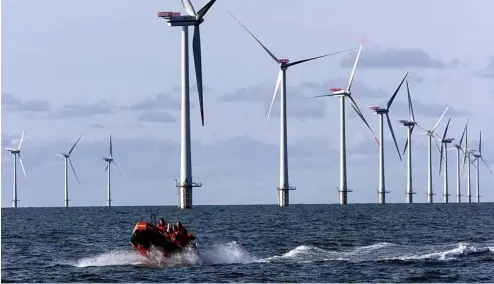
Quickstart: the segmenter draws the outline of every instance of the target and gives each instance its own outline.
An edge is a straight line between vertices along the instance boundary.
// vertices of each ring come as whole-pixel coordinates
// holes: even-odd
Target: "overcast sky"
[[[410,72],[409,81],[417,122],[427,128],[432,127],[446,106],[452,106],[438,128],[441,135],[448,117],[452,117],[448,136],[459,139],[466,120],[470,117],[470,146],[476,149],[479,133],[482,129],[484,158],[494,169],[493,131],[489,124],[494,118],[494,60],[492,32],[494,3],[487,1],[400,1],[383,0],[366,1],[218,0],[207,15],[201,29],[205,94],[205,127],[200,126],[197,92],[191,91],[192,160],[194,181],[203,182],[203,188],[194,189],[194,204],[275,204],[277,200],[276,186],[279,181],[279,105],[275,104],[274,113],[265,132],[264,125],[278,71],[277,65],[226,11],[232,11],[276,56],[293,61],[358,46],[365,35],[366,39],[352,93],[374,131],[378,135],[378,117],[369,110],[370,105],[384,105],[406,72]],[[81,184],[69,172],[70,198],[72,206],[99,206],[106,204],[106,181],[104,156],[108,154],[108,134],[114,137],[114,158],[123,174],[113,173],[113,205],[177,205],[177,193],[173,180],[179,175],[180,29],[168,27],[165,21],[157,17],[157,11],[184,11],[179,0],[126,1],[4,0],[2,4],[2,131],[2,148],[15,146],[23,129],[27,132],[22,152],[28,178],[18,174],[20,206],[63,206],[63,159],[52,154],[68,151],[79,135],[85,134],[71,156]],[[327,93],[330,87],[345,87],[356,52],[352,51],[292,67],[287,72],[289,166],[290,184],[298,188],[290,196],[291,203],[337,203],[339,148],[339,101],[331,97],[304,101],[302,97]],[[347,104],[348,185],[355,192],[349,193],[349,203],[377,203],[378,148],[370,133]],[[406,158],[400,162],[386,126],[385,138],[388,202],[405,202]],[[413,135],[415,202],[426,202],[426,138],[418,128]],[[396,98],[390,114],[400,147],[404,146],[406,131],[397,121],[408,118],[406,92],[404,88]],[[12,198],[12,157],[2,149],[2,207],[10,207]],[[482,201],[494,201],[493,174],[481,167]],[[443,177],[438,174],[439,156],[436,150],[433,154],[435,199],[442,202]],[[449,151],[450,187],[453,200],[456,189],[455,151]],[[191,0],[197,12],[206,0]],[[462,177],[462,191],[466,196],[466,179]],[[191,84],[195,81],[191,59]]]

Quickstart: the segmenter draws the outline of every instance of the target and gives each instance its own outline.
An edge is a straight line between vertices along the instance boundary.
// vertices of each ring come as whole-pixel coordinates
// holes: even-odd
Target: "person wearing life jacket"
[[[159,223],[156,227],[161,230],[164,231],[166,231],[168,226],[168,225],[162,217],[159,221]]]

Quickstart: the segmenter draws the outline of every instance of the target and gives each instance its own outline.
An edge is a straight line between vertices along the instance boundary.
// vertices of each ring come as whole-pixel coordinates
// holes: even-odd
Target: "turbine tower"
[[[428,130],[424,128],[419,125],[416,125],[420,128],[425,131],[425,133],[421,133],[428,136],[428,163],[427,170],[428,174],[427,179],[428,184],[427,191],[427,202],[429,203],[433,203],[433,196],[436,194],[433,192],[432,181],[432,145],[431,141],[433,140],[436,145],[438,149],[439,152],[440,150],[435,139],[441,140],[441,136],[440,138],[434,131],[446,113],[450,106],[448,105],[432,129]]]
[[[109,150],[110,156],[108,157],[104,157],[103,159],[107,164],[105,171],[107,171],[107,206],[111,208],[111,200],[112,202],[111,195],[111,164],[113,164],[113,165],[120,175],[121,173],[116,164],[113,158],[112,153],[112,140],[111,135],[110,133],[109,140],[109,146],[110,146]]]
[[[280,86],[281,84],[280,115],[280,182],[277,188],[278,192],[279,206],[284,207],[289,205],[289,190],[295,190],[296,188],[289,185],[288,170],[287,126],[286,91],[286,72],[289,67],[303,63],[355,49],[350,49],[305,59],[300,60],[290,63],[288,59],[279,59],[264,45],[255,37],[253,33],[248,30],[246,26],[241,23],[232,13],[228,12],[259,44],[279,66],[280,70],[278,76],[275,88],[265,125],[265,131],[274,102]]]
[[[472,194],[471,193],[471,168],[470,166],[472,161],[470,155],[472,154],[472,150],[468,150],[468,129],[466,125],[465,130],[465,146],[464,153],[465,153],[463,161],[463,165],[462,174],[464,169],[466,160],[468,158],[469,162],[467,166],[467,193],[468,203],[471,203]]]
[[[379,139],[380,143],[379,148],[379,179],[378,196],[378,200],[379,204],[386,204],[385,194],[390,192],[385,190],[385,183],[384,160],[384,148],[383,125],[383,115],[386,115],[387,120],[389,128],[399,156],[401,162],[402,160],[399,149],[392,126],[391,121],[389,117],[389,111],[392,104],[395,98],[406,78],[408,74],[408,71],[388,102],[386,107],[384,108],[373,106],[369,108],[379,115],[379,128],[380,126]]]
[[[480,131],[480,136],[478,148],[478,154],[473,153],[474,158],[475,156],[476,166],[476,177],[477,181],[476,188],[476,193],[477,203],[480,203],[480,181],[479,177],[480,165],[479,161],[482,160],[483,164],[484,163],[491,173],[493,172],[485,161],[482,156],[481,149],[481,133]]]
[[[409,88],[408,81],[406,81],[407,91],[408,102],[409,108],[410,121],[406,120],[401,120],[399,121],[403,126],[407,128],[407,138],[404,149],[403,154],[406,150],[408,146],[407,178],[406,201],[411,204],[413,201],[413,193],[414,195],[412,184],[412,139],[411,141],[412,133],[414,128],[417,123],[416,123],[413,110],[413,106],[411,100]]]
[[[23,171],[25,177],[26,177],[26,173],[23,164],[22,159],[20,153],[20,151],[24,136],[24,132],[23,130],[19,144],[17,148],[6,148],[7,151],[14,155],[13,179],[13,208],[17,208],[18,199],[17,186],[17,157],[19,157],[19,162]]]
[[[190,0],[182,0],[182,4],[189,15],[183,16],[178,12],[159,12],[157,17],[164,18],[171,27],[182,26],[182,56],[181,60],[182,74],[182,91],[181,114],[181,155],[180,180],[176,183],[176,187],[179,188],[179,207],[183,209],[188,208],[192,208],[192,188],[197,187],[202,187],[202,183],[192,182],[191,150],[190,123],[189,83],[189,72],[188,27],[194,26],[193,42],[192,43],[194,60],[198,94],[202,125],[204,126],[203,95],[202,74],[200,30],[200,26],[204,21],[203,17],[217,0],[211,0],[202,8],[196,13]]]
[[[444,132],[440,142],[441,142],[440,155],[440,162],[439,175],[441,172],[441,168],[443,157],[443,153],[444,155],[444,186],[443,199],[445,203],[449,203],[449,199],[450,193],[449,195],[448,180],[448,165],[447,154],[447,150],[445,151],[443,150],[447,149],[447,145],[452,142],[455,138],[446,138],[447,132],[451,118],[449,118]]]
[[[329,90],[333,93],[315,96],[308,98],[325,97],[340,97],[340,170],[340,184],[338,189],[339,195],[339,204],[347,204],[347,194],[352,191],[347,186],[346,157],[346,145],[345,102],[345,98],[348,98],[353,109],[371,132],[378,145],[379,141],[369,125],[351,94],[351,88],[362,48],[365,40],[365,38],[361,44],[356,57],[349,80],[347,89],[333,88]]]
[[[80,183],[74,168],[71,161],[70,156],[78,142],[82,138],[83,134],[81,134],[68,153],[54,154],[56,155],[64,158],[64,191],[65,195],[64,200],[64,207],[68,207],[69,198],[68,193],[68,163],[70,163],[70,165],[75,176],[78,182],[79,183]]]
[[[460,151],[464,153],[465,156],[465,153],[461,146],[468,124],[468,119],[459,142],[458,144],[454,144],[453,147],[447,150],[451,150],[456,149],[457,153],[457,175],[456,173],[457,190],[456,195],[457,199],[457,203],[461,203],[461,198],[462,194],[461,193],[460,174]]]

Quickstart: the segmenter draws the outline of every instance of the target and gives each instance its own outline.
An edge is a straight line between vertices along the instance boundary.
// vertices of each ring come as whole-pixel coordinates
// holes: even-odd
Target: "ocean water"
[[[494,203],[475,204],[402,204],[298,205],[282,208],[272,205],[232,206],[197,206],[191,210],[180,210],[175,207],[113,207],[47,208],[3,208],[1,220],[1,282],[494,282]],[[138,254],[130,245],[130,235],[136,221],[147,220],[152,212],[170,221],[179,220],[199,238],[200,253],[186,252],[165,260],[153,261]]]

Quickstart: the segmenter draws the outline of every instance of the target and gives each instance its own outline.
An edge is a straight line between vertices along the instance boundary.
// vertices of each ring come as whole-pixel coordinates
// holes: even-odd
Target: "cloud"
[[[92,124],[88,126],[90,128],[101,129],[105,129],[108,128],[100,124]]]
[[[99,102],[86,104],[87,103],[76,103],[64,105],[57,110],[57,111],[51,115],[56,118],[69,118],[86,117],[94,115],[108,114],[112,114],[117,112],[121,108],[105,101],[104,99]]]
[[[304,86],[287,86],[287,116],[290,117],[304,120],[308,118],[320,118],[325,116],[325,105],[315,100],[303,100],[303,98],[310,95],[310,91],[302,87]],[[268,114],[274,90],[274,86],[272,87],[266,84],[262,84],[249,88],[241,88],[234,92],[228,93],[218,98],[218,101],[223,102],[239,102],[262,103],[263,105],[264,115]],[[280,91],[278,90],[277,97],[273,105],[271,116],[276,117],[280,117]]]
[[[382,49],[375,48],[363,51],[360,58],[358,67],[361,68],[432,68],[439,69],[454,68],[458,66],[459,62],[455,60],[449,63],[446,63],[432,57],[424,51],[417,49],[402,49],[390,48]],[[355,54],[347,55],[341,62],[341,67],[348,68],[352,68],[355,60]]]
[[[444,105],[432,103],[423,103],[419,101],[412,100],[413,109],[415,115],[422,115],[428,117],[435,117],[439,118],[444,111],[447,105]],[[391,107],[391,111],[392,115],[404,116],[408,116],[408,102],[394,101]],[[451,106],[450,106],[445,116],[467,116],[471,115],[471,112],[467,110],[459,110]]]
[[[195,84],[191,85],[190,85],[189,89],[190,93],[197,93],[197,85]],[[182,87],[177,85],[172,88],[173,93],[174,92],[176,92],[180,93],[182,91]],[[203,93],[212,91],[210,90],[212,89],[206,86],[203,86]]]
[[[141,114],[138,118],[138,121],[145,122],[158,122],[173,123],[177,121],[175,117],[165,112],[161,111],[148,111],[150,112],[145,112]]]
[[[45,112],[50,110],[51,106],[48,101],[40,100],[31,100],[23,101],[17,98],[10,94],[2,94],[2,109],[13,112]]]
[[[181,106],[180,94],[173,96],[166,94],[158,94],[151,98],[145,99],[144,101],[140,102],[134,104],[129,107],[130,110],[157,110],[161,109],[174,110],[180,110]]]
[[[494,57],[490,62],[484,69],[484,70],[478,71],[474,74],[481,77],[494,78]]]

